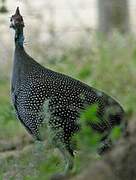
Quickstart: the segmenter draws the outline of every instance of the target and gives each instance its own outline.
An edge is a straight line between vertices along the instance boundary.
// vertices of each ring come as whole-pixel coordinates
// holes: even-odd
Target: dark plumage
[[[11,27],[15,29],[15,45],[14,64],[13,69],[11,91],[13,103],[19,120],[21,121],[26,128],[30,134],[38,140],[42,140],[42,137],[40,133],[40,129],[43,125],[44,119],[44,113],[40,112],[44,111],[43,106],[48,101],[48,110],[50,114],[50,117],[48,121],[51,129],[56,130],[56,133],[55,141],[59,140],[66,146],[62,147],[57,146],[63,153],[67,158],[69,168],[72,168],[72,162],[70,159],[70,154],[73,155],[73,150],[71,143],[71,138],[73,134],[79,130],[78,121],[80,111],[89,105],[97,103],[98,105],[98,112],[97,114],[101,122],[97,124],[90,124],[95,131],[102,132],[110,132],[111,128],[115,125],[120,124],[124,116],[124,112],[122,108],[117,101],[110,97],[104,93],[97,90],[81,82],[63,74],[55,72],[43,67],[39,64],[26,53],[23,46],[24,37],[23,36],[23,30],[24,24],[23,19],[19,12],[19,9],[17,9],[16,14],[11,17]],[[114,108],[114,113],[110,110]],[[60,128],[61,132],[59,131],[57,132]]]

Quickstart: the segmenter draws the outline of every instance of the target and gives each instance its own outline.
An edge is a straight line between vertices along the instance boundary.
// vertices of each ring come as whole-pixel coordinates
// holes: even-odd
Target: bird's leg
[[[105,133],[102,137],[100,143],[100,144],[97,150],[98,154],[101,155],[103,154],[107,151],[112,147],[112,142],[109,136],[110,132],[111,131],[109,131],[105,132]]]
[[[61,131],[58,131],[52,139],[52,144],[56,147],[58,148],[62,155],[64,159],[66,164],[65,167],[64,174],[67,174],[72,170],[73,166],[73,157],[67,149],[66,144],[58,137],[62,137],[63,133],[63,131],[59,130]]]
[[[63,173],[54,175],[52,179],[59,179],[59,180],[63,178],[68,175],[71,170],[72,170],[73,166],[73,158],[68,149],[67,146],[69,146],[69,144],[67,144],[71,142],[67,142],[65,140],[65,135],[63,127],[58,126],[58,125],[62,120],[58,117],[51,114],[48,119],[49,120],[45,122],[47,122],[47,126],[49,138],[50,143],[55,147],[57,147],[62,154],[66,164],[65,167],[64,171]]]
[[[106,152],[111,149],[112,145],[112,143],[111,139],[106,139],[100,143],[100,147],[98,149],[98,154],[101,155],[105,153]]]
[[[72,156],[65,147],[58,147],[58,148],[62,154],[64,158],[66,166],[65,164],[65,167],[64,174],[66,174],[70,173],[71,169],[72,171],[73,165],[73,157]]]
[[[51,177],[51,180],[58,180],[65,179],[66,176],[67,178],[70,174],[71,169],[72,171],[73,165],[73,158],[69,151],[68,151],[66,146],[62,139],[59,137],[62,137],[63,133],[63,130],[60,130],[56,132],[52,139],[52,145],[53,143],[54,147],[57,147],[61,153],[65,161],[65,167],[64,172],[55,174]]]
[[[54,174],[51,178],[51,180],[62,180],[68,178],[73,167],[73,157],[72,156],[64,146],[60,146],[58,147],[57,147],[62,154],[66,164],[65,167],[64,172],[60,173],[58,173]]]

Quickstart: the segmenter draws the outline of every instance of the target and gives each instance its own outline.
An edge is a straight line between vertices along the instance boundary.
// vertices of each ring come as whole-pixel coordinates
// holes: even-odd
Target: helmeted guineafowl
[[[47,113],[51,114],[50,115],[48,121],[50,128],[51,129],[56,132],[56,134],[53,140],[56,142],[56,146],[61,150],[67,161],[67,170],[72,168],[73,164],[72,159],[74,149],[71,144],[71,139],[74,133],[79,130],[78,120],[79,120],[80,111],[84,109],[88,106],[97,103],[98,107],[97,114],[101,121],[97,124],[90,123],[93,129],[99,132],[110,132],[111,128],[115,125],[120,124],[124,117],[124,112],[122,108],[119,103],[109,96],[102,92],[68,76],[60,73],[55,72],[46,68],[42,66],[38,63],[25,52],[23,44],[24,42],[24,37],[23,32],[24,24],[22,16],[20,15],[19,8],[17,8],[16,13],[11,18],[11,26],[15,31],[15,46],[14,61],[12,77],[11,91],[12,99],[18,118],[23,124],[31,135],[38,140],[42,140],[42,136],[40,130],[44,123],[44,119],[46,115],[46,107],[44,110],[44,104],[48,104],[48,108]],[[114,113],[109,110],[114,108]]]

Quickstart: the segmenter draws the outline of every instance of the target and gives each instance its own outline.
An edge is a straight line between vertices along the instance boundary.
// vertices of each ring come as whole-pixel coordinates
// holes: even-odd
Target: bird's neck
[[[23,28],[18,28],[17,30],[16,28],[15,35],[15,45],[18,46],[22,47],[23,49],[24,39]]]

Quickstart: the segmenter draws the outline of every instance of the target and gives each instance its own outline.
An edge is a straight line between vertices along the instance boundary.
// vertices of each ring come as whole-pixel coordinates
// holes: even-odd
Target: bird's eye
[[[12,18],[10,18],[10,22],[12,22]]]

